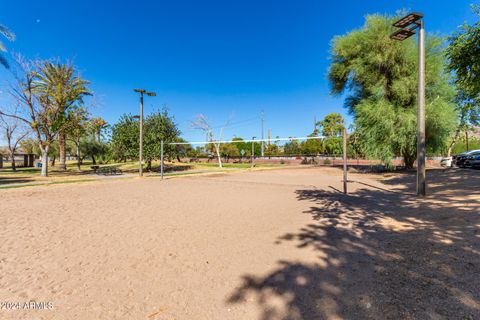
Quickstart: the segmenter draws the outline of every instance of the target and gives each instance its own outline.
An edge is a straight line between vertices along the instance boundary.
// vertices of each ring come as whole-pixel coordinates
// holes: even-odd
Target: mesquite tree
[[[416,120],[418,80],[418,48],[414,37],[401,42],[388,38],[393,29],[392,24],[398,17],[379,15],[366,16],[366,24],[361,28],[350,32],[345,35],[335,37],[332,42],[331,57],[332,63],[329,70],[329,76],[332,94],[337,95],[347,94],[345,105],[354,117],[359,142],[362,146],[362,150],[367,156],[382,159],[387,165],[395,155],[403,157],[406,168],[411,168],[416,158]],[[427,152],[435,153],[445,149],[447,141],[455,127],[456,115],[454,100],[454,89],[449,83],[445,67],[446,61],[441,38],[427,33],[425,52],[426,56],[426,138]]]

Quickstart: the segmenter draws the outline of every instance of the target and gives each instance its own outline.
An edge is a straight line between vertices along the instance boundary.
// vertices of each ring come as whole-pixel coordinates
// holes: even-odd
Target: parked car
[[[466,157],[465,163],[465,167],[475,167],[480,166],[480,151],[475,152],[471,153]]]
[[[480,152],[480,150],[473,150],[465,152],[455,155],[452,157],[453,161],[453,164],[458,167],[464,168],[465,166],[465,162],[467,159],[467,157],[476,152]]]
[[[452,167],[453,165],[453,157],[445,157],[441,159],[440,165],[443,167]]]

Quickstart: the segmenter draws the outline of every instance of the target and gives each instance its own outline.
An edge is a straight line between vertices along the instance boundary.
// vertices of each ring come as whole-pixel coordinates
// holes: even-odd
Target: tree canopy
[[[169,115],[168,111],[165,109],[147,115],[144,122],[144,137],[143,144],[144,158],[148,163],[147,168],[149,167],[152,160],[160,158],[161,141],[170,142],[175,142],[179,139],[180,132],[172,116]],[[113,159],[122,160],[138,158],[139,146],[139,122],[131,115],[127,114],[122,116],[118,122],[112,126],[111,148]],[[171,158],[175,156],[177,148],[171,145],[164,144],[164,155]]]
[[[318,126],[322,129],[321,131],[323,136],[327,137],[338,136],[342,134],[342,131],[344,127],[344,120],[342,115],[338,113],[331,113],[327,115],[326,115],[324,119],[321,121],[317,122],[317,126]]]
[[[370,157],[379,158],[388,164],[394,156],[402,156],[407,167],[412,167],[416,157],[416,111],[417,105],[418,51],[415,39],[411,38],[401,42],[388,38],[393,29],[392,24],[398,17],[382,15],[368,15],[363,27],[333,39],[331,51],[332,61],[329,72],[332,94],[337,95],[347,94],[345,105],[354,117],[358,140],[365,154]],[[445,60],[442,39],[432,34],[428,34],[425,47],[426,53],[426,140],[428,152],[437,152],[444,149],[447,140],[456,125],[456,114],[454,104],[454,89],[449,83],[445,67]]]
[[[446,53],[449,60],[448,65],[448,69],[454,73],[457,90],[457,100],[461,127],[470,124],[477,125],[480,121],[480,21],[470,25],[466,24],[462,25],[460,30],[452,35],[449,39],[449,44],[446,50]],[[473,6],[474,12],[480,17],[480,6]]]

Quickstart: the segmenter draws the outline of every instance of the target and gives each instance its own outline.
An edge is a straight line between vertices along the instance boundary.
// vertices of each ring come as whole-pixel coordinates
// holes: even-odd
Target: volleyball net
[[[267,139],[258,139],[254,138],[250,139],[234,138],[230,140],[220,140],[211,139],[207,141],[188,141],[164,142],[166,149],[175,154],[178,159],[184,159],[188,162],[209,162],[228,163],[232,162],[237,163],[250,163],[254,161],[258,164],[277,163],[285,164],[294,163],[324,165],[337,165],[341,164],[345,155],[350,160],[360,160],[355,151],[354,145],[348,142],[348,138],[346,136],[345,147],[344,151],[344,138],[341,136],[333,136],[329,137],[321,136],[307,136],[303,137],[292,137],[284,138],[278,137]]]
[[[207,141],[195,141],[191,142],[185,141],[167,142],[161,141],[161,175],[163,180],[165,151],[168,147],[168,152],[175,154],[178,160],[182,158],[191,163],[208,162],[216,162],[220,168],[231,162],[239,164],[248,163],[248,167],[253,168],[258,165],[288,165],[292,164],[307,165],[342,165],[344,174],[343,182],[345,194],[347,191],[348,137],[344,132],[343,136],[326,137],[322,136],[293,137],[283,138],[277,137],[273,139],[248,139],[234,138],[230,140],[211,139]]]

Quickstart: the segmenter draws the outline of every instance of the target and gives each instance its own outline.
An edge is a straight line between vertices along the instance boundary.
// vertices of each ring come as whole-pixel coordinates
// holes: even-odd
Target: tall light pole
[[[134,92],[140,93],[140,113],[139,117],[140,121],[139,146],[139,176],[142,177],[143,175],[143,117],[143,95],[145,94],[149,96],[156,96],[156,93],[152,92],[149,92],[143,89],[134,89]]]
[[[254,166],[254,141],[256,137],[254,137],[256,136],[252,137],[252,144],[251,159],[251,168],[255,167]]]
[[[393,26],[400,28],[390,35],[391,39],[402,41],[415,34],[415,30],[419,29],[418,40],[418,45],[419,55],[418,60],[419,64],[418,69],[418,87],[417,134],[417,195],[422,196],[426,196],[426,170],[425,159],[426,155],[425,150],[425,36],[423,14],[413,12],[402,18],[393,24]]]
[[[262,138],[261,147],[261,156],[264,157],[264,113],[262,109],[261,116],[261,140]]]

